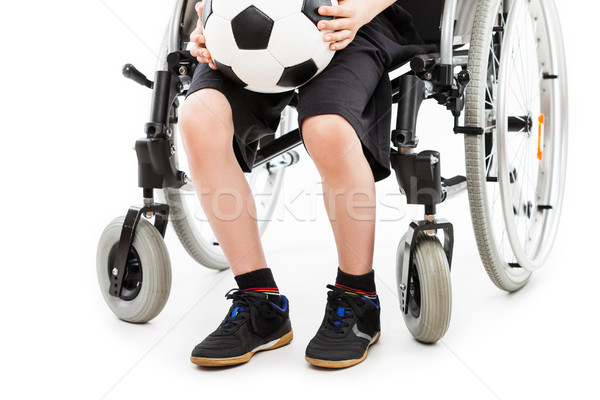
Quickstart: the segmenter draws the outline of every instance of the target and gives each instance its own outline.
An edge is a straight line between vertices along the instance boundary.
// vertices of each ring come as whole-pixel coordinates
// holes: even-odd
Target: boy
[[[364,361],[369,347],[380,337],[380,306],[376,291],[372,267],[375,225],[375,183],[389,175],[391,89],[386,70],[417,54],[428,51],[415,31],[408,14],[392,0],[340,0],[338,6],[318,7],[319,15],[335,18],[319,21],[318,28],[324,32],[324,39],[336,53],[330,65],[319,75],[299,90],[298,121],[304,145],[315,163],[323,182],[324,201],[335,239],[339,264],[335,286],[329,286],[325,317],[317,333],[306,348],[306,360],[314,365],[331,368],[347,367]],[[222,324],[192,351],[191,362],[204,366],[234,365],[248,361],[255,352],[280,347],[290,342],[293,338],[287,298],[280,294],[266,261],[257,227],[254,199],[243,173],[251,170],[255,155],[257,138],[274,133],[281,112],[291,99],[292,93],[260,94],[246,90],[227,80],[218,71],[206,48],[201,22],[190,38],[195,44],[191,52],[199,61],[187,98],[180,110],[179,122],[193,180],[206,215],[233,272],[239,288],[226,296],[234,302]],[[203,5],[199,2],[196,9],[201,17]]]

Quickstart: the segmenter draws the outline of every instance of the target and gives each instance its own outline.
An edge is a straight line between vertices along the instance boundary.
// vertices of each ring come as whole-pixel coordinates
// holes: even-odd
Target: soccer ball
[[[292,90],[307,82],[323,70],[331,60],[334,54],[329,48],[329,43],[323,41],[323,32],[318,30],[316,24],[320,20],[329,18],[318,14],[318,7],[323,6],[337,5],[337,0],[205,0],[202,20],[207,47],[216,65],[223,74],[249,90],[264,93],[274,93]]]

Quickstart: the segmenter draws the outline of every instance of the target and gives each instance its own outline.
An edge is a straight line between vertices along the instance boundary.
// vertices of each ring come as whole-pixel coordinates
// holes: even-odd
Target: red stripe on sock
[[[365,295],[371,297],[375,297],[377,296],[376,292],[368,292],[353,288],[352,288],[336,283],[335,286],[340,288],[346,290],[353,292],[353,293]]]
[[[278,288],[274,287],[276,288],[250,288],[242,290],[245,292],[250,291],[262,292],[266,292],[279,293],[279,292]]]

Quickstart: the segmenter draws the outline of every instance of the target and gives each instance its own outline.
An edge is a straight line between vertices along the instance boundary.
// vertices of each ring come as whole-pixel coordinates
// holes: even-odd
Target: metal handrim
[[[556,42],[550,47],[550,32],[557,28],[548,24],[557,21],[548,17],[548,6],[537,0],[530,1],[514,0],[505,27],[499,64],[496,138],[498,171],[498,178],[505,230],[515,261],[510,266],[518,266],[530,271],[538,270],[547,258],[556,232],[561,207],[564,182],[564,160],[560,153],[564,150],[561,142],[563,118],[562,97],[557,92],[564,72],[557,67],[551,53],[553,49],[559,53],[555,55],[559,61],[563,58],[561,42]],[[533,127],[527,121],[520,130],[508,129],[512,121],[523,119],[522,115],[534,120]]]

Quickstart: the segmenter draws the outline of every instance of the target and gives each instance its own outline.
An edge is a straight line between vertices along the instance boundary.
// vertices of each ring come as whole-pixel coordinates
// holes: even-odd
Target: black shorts
[[[390,152],[391,87],[387,71],[416,55],[433,51],[435,47],[424,45],[414,28],[410,16],[399,6],[394,4],[360,29],[348,47],[336,53],[327,68],[311,81],[299,89],[298,120],[300,126],[307,117],[323,114],[337,114],[346,119],[354,128],[359,136],[365,156],[371,167],[376,182],[385,178],[390,174],[389,156]],[[200,64],[196,69],[187,96],[201,89],[210,88],[218,90],[226,96],[232,108],[235,133],[233,143],[235,155],[243,171],[250,172],[255,159],[259,139],[267,135],[272,135],[277,128],[281,112],[290,101],[294,93],[262,94],[247,90],[227,79],[220,72],[212,70],[205,64]]]

